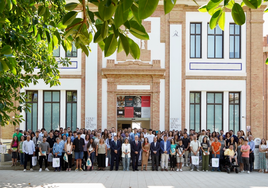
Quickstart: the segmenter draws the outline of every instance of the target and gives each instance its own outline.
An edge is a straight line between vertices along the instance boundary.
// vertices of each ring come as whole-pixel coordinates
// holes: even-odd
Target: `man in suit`
[[[126,137],[129,141],[129,143],[132,143],[132,141],[131,137],[130,137],[128,132],[125,132],[125,136],[123,140],[123,142],[124,144]]]
[[[165,140],[161,141],[160,145],[161,151],[161,167],[162,167],[161,171],[163,171],[165,168],[165,171],[168,171],[168,160],[170,152],[171,145],[169,141],[168,142],[167,137],[168,136],[164,135],[164,139]]]
[[[131,144],[131,151],[132,167],[133,171],[136,171],[134,170],[138,171],[138,163],[139,155],[141,148],[141,143],[142,142],[138,141],[138,135],[135,135],[135,139]]]
[[[156,171],[158,171],[159,159],[160,144],[161,143],[157,142],[157,137],[154,137],[154,139],[150,146],[152,161],[152,168],[153,172],[155,169],[155,164],[156,166]]]
[[[119,164],[120,152],[121,148],[121,144],[119,140],[117,140],[117,136],[114,136],[114,140],[112,141],[110,146],[111,152],[111,162],[110,171],[112,171],[114,166],[114,159],[116,159],[116,166],[115,168],[117,172],[118,170]]]

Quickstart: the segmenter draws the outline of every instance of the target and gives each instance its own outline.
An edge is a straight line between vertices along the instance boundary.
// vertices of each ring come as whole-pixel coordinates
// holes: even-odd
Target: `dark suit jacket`
[[[151,154],[154,154],[153,151],[157,151],[158,152],[154,155],[159,155],[160,147],[160,143],[158,142],[156,142],[156,147],[154,142],[153,141],[150,145]]]
[[[120,154],[121,147],[121,143],[118,139],[117,141],[117,145],[116,146],[115,141],[111,141],[110,147],[111,151],[111,154],[115,154],[114,150],[117,150],[117,154],[121,155]]]
[[[141,143],[139,140],[137,145],[136,146],[135,140],[131,142],[131,155],[134,155],[137,150],[138,153],[138,155],[141,149]]]

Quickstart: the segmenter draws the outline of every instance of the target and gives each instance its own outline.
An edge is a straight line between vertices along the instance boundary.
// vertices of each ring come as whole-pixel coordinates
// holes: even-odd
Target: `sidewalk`
[[[22,187],[32,187],[59,188],[63,187],[78,188],[88,187],[93,188],[162,188],[176,188],[180,187],[199,188],[211,188],[209,187],[218,188],[228,187],[247,188],[268,187],[268,174],[264,174],[256,172],[250,174],[242,173],[237,174],[233,173],[228,174],[225,172],[181,172],[141,171],[135,172],[131,171],[127,172],[121,171],[111,171],[75,172],[46,172],[44,171],[40,173],[36,171],[34,172],[27,172],[8,170],[0,170],[0,187],[13,187],[17,188]]]

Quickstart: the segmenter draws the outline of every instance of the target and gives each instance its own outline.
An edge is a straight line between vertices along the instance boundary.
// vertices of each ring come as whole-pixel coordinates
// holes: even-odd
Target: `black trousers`
[[[30,168],[32,168],[32,159],[33,155],[30,155],[25,153],[25,158],[24,165],[24,169],[26,169],[27,163],[29,159],[30,161]]]
[[[175,168],[176,164],[176,155],[171,155],[170,160],[170,166],[171,168]]]
[[[111,152],[111,163],[110,170],[113,170],[114,164],[114,158],[116,160],[116,164],[115,169],[118,170],[119,164],[120,154],[119,153],[115,154],[116,153]]]
[[[153,171],[154,169],[158,170],[159,162],[159,155],[153,154],[152,152],[151,156],[152,160],[152,167]]]
[[[47,156],[39,156],[39,162],[40,168],[42,168],[43,162],[44,159],[45,161],[45,168],[49,167],[48,166],[47,161]]]
[[[106,155],[104,154],[98,154],[98,168],[105,168],[106,167],[105,162],[106,164]]]
[[[135,153],[131,155],[132,163],[132,168],[133,170],[137,170],[138,168],[138,164],[139,154],[140,153],[136,154]]]
[[[254,159],[254,153],[250,153],[249,155],[249,159],[250,171],[251,173],[253,171]]]
[[[72,154],[71,154],[69,155],[68,156],[68,165],[66,165],[66,169],[67,167],[71,168],[72,166]]]

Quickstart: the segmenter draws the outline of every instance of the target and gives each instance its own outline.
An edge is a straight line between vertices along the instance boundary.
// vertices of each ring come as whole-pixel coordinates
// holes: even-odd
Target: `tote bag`
[[[106,167],[108,167],[108,157],[106,157]]]
[[[212,158],[212,167],[219,167],[219,158]]]
[[[63,157],[63,159],[67,164],[68,162],[68,155],[65,153]]]
[[[33,156],[32,159],[32,166],[36,166],[37,164],[37,156]]]
[[[86,166],[92,167],[90,166],[92,166],[92,163],[89,157],[86,162]]]
[[[60,166],[60,158],[53,158],[53,164],[52,162],[53,168],[61,167]]]
[[[193,166],[194,165],[199,165],[199,156],[191,156]]]
[[[52,162],[53,158],[53,154],[51,152],[48,156],[48,162]]]

